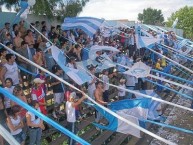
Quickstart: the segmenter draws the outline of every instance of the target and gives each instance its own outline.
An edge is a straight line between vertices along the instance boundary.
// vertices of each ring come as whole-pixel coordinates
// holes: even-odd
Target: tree
[[[161,10],[160,10],[149,8],[145,9],[143,9],[143,13],[141,14],[140,12],[138,15],[138,20],[145,24],[152,24],[150,25],[162,24],[164,22],[164,18]]]
[[[53,18],[51,17],[56,16],[59,18],[64,18],[61,16],[75,16],[82,11],[82,10],[85,5],[89,0],[36,0],[36,3],[31,10],[31,13],[33,13],[37,15],[45,15],[49,18]],[[15,11],[19,11],[18,0],[1,0],[0,2],[0,6],[5,5],[7,9],[11,10],[12,7]]]
[[[169,17],[167,22],[166,23],[167,26],[170,27],[171,27],[176,18],[178,18],[178,22],[176,26],[176,28],[183,29],[184,31],[184,37],[191,39],[193,39],[193,7],[190,7],[186,6],[173,13],[171,13],[173,14]]]

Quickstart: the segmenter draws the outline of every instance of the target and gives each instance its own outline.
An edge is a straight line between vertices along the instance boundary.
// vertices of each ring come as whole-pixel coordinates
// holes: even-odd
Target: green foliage
[[[176,26],[176,28],[182,29],[184,30],[184,34],[186,38],[193,39],[193,7],[190,7],[186,6],[173,13],[172,14],[168,19],[168,21],[166,23],[167,26],[170,27],[171,27],[176,18],[178,18],[178,22]]]
[[[55,15],[58,19],[62,19],[67,16],[70,17],[78,16],[76,15],[81,12],[83,8],[89,0],[36,0],[36,3],[31,10],[31,13],[33,13],[37,15],[44,15],[49,18],[53,18]],[[1,0],[0,2],[0,6],[5,5],[7,9],[11,10],[11,8],[14,8],[15,11],[18,11],[18,0]]]
[[[145,24],[158,25],[162,24],[164,22],[164,18],[161,10],[154,9],[150,8],[146,8],[148,9],[143,9],[143,13],[141,14],[140,12],[138,15],[138,20]]]

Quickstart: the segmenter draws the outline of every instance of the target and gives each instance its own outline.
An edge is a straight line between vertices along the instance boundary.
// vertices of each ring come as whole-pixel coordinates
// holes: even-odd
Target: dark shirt
[[[65,84],[60,83],[56,85],[54,85],[52,86],[53,90],[53,93],[60,93],[64,92],[64,87],[63,89],[64,85]],[[51,83],[58,82],[58,80],[54,78],[52,78],[51,81]]]

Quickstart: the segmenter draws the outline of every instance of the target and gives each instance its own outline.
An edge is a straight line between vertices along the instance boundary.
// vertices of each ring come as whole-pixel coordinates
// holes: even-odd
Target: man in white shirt
[[[13,83],[13,85],[18,85],[21,81],[20,73],[19,73],[17,64],[15,62],[15,56],[12,54],[7,54],[6,57],[7,62],[1,70],[0,75],[1,82],[3,83],[3,86],[5,86],[5,79],[10,78],[12,79]]]
[[[135,86],[137,82],[137,78],[133,76],[127,74],[126,76],[125,74],[126,82],[126,88],[129,90],[134,90]],[[131,99],[132,97],[132,93],[128,93],[127,97],[129,98],[127,99]]]
[[[76,120],[75,109],[76,106],[80,105],[83,100],[86,99],[86,96],[82,95],[84,96],[77,101],[75,101],[76,94],[75,93],[71,93],[67,102],[66,103],[66,107],[65,105],[66,109],[67,121],[68,130],[69,130],[74,133],[76,134],[76,129],[75,131],[76,127],[75,124]],[[71,145],[75,145],[75,141],[71,138],[69,138],[69,140],[68,144]]]

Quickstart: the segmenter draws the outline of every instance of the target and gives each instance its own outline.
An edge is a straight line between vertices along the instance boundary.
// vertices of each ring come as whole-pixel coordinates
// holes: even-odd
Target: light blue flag
[[[116,102],[114,102],[108,105],[108,108],[131,122],[135,124],[140,125],[140,119],[147,119],[148,112],[150,103],[151,103],[151,99],[143,98],[141,99],[127,100],[123,100]],[[140,130],[139,130],[134,127],[130,125],[129,125],[118,118],[117,118],[105,111],[99,107],[98,106],[94,106],[109,122],[107,126],[105,126],[98,124],[95,123],[93,124],[102,129],[105,129],[123,133],[126,134],[130,134],[139,138],[140,138]]]
[[[151,120],[160,120],[161,118],[159,112],[156,110],[161,110],[161,103],[154,100],[151,100],[150,106],[149,107],[148,116],[147,118]],[[153,91],[155,90],[143,90],[139,91],[135,90],[137,92],[139,92],[143,94],[158,98],[160,99],[161,97],[155,92]],[[143,97],[135,94],[136,98],[145,98]]]
[[[66,58],[60,49],[55,46],[51,46],[52,55],[57,64],[58,64],[67,75],[79,85],[81,85],[91,80],[91,76],[84,72],[77,69],[70,68],[66,66],[65,67],[66,62]]]
[[[80,29],[84,31],[88,36],[93,37],[93,36],[97,31],[100,27],[104,21],[103,19],[99,19],[90,17],[74,17],[72,18],[65,18],[61,28],[62,28],[62,30],[78,29]]]

